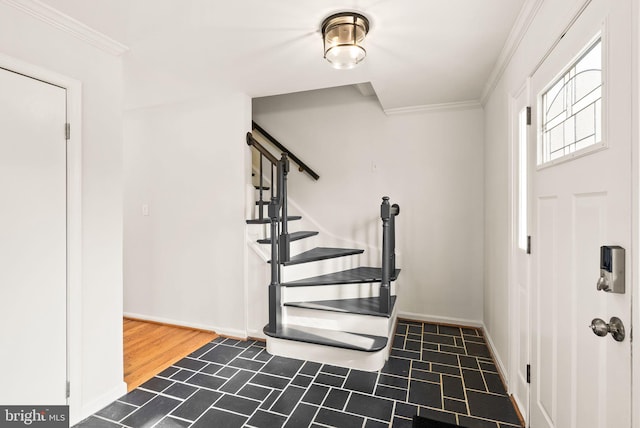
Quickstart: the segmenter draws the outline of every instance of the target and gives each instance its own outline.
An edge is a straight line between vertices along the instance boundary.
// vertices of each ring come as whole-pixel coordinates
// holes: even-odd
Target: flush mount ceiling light
[[[368,19],[359,13],[349,12],[342,12],[327,17],[322,24],[322,31],[324,46],[324,58],[331,63],[334,68],[341,69],[348,69],[352,68],[364,59],[366,55],[366,51],[361,45],[365,38],[369,30],[369,23]]]

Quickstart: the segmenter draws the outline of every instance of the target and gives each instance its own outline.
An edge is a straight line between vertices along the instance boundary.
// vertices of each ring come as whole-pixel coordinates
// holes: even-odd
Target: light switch
[[[147,203],[143,203],[142,206],[142,215],[145,216],[149,216],[149,205]]]

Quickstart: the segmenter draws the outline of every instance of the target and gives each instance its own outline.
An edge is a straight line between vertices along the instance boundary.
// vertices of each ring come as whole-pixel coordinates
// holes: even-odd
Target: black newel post
[[[384,196],[381,206],[381,216],[383,229],[382,236],[383,240],[382,247],[382,277],[380,289],[379,310],[382,313],[389,313],[390,309],[390,300],[391,256],[391,235],[390,228],[391,208],[389,202],[389,197]]]
[[[271,281],[268,288],[269,310],[269,320],[268,331],[275,333],[281,321],[281,310],[280,306],[281,298],[281,294],[279,279],[279,271],[277,241],[274,237],[277,236],[278,222],[278,212],[280,208],[277,197],[273,196],[268,207],[268,213],[271,221],[270,226],[271,246]]]
[[[389,197],[384,196],[381,206],[381,217],[383,224],[383,231],[382,236],[383,240],[382,247],[382,274],[380,290],[379,307],[379,311],[383,313],[389,314],[391,310],[391,301],[390,284],[392,276],[395,276],[396,265],[395,264],[395,216],[399,214],[400,209],[397,204],[389,205]]]
[[[395,236],[395,220],[397,215],[399,215],[400,209],[399,204],[393,204],[391,207],[390,225],[391,237],[391,265],[390,274],[392,278],[395,278],[396,263],[395,244],[396,241]]]
[[[288,221],[287,184],[289,168],[289,161],[286,153],[282,153],[282,157],[280,161],[282,164],[282,171],[279,175],[279,192],[281,192],[282,216],[282,228],[281,233],[278,238],[279,240],[279,259],[281,263],[288,262],[290,259],[290,236],[288,232]]]
[[[264,215],[264,206],[266,204],[263,198],[264,177],[263,172],[263,159],[264,157],[262,153],[260,153],[259,174],[259,200],[258,204],[259,210],[259,219],[263,221]]]

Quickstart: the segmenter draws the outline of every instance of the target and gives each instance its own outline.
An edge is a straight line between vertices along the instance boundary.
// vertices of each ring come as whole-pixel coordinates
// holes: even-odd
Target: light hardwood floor
[[[124,379],[130,391],[134,389],[166,368],[217,337],[215,333],[168,325],[124,318],[123,322],[124,352]]]

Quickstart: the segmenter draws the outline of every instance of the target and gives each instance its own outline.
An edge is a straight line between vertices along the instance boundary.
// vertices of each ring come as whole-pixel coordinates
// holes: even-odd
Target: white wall
[[[402,273],[398,282],[401,315],[414,318],[478,324],[482,323],[483,233],[483,177],[482,146],[483,130],[481,110],[428,112],[386,116],[374,97],[363,97],[353,86],[254,99],[252,118],[318,173],[321,178],[316,182],[292,166],[289,182],[289,196],[331,234],[369,246],[381,247],[379,209],[382,195],[387,195],[402,208],[397,221],[397,252]]]
[[[20,11],[0,2],[0,52],[25,63],[80,81],[82,85],[82,130],[72,123],[72,132],[82,132],[82,207],[81,252],[82,262],[81,291],[70,298],[74,301],[81,298],[81,312],[69,314],[80,324],[71,327],[79,333],[70,337],[72,373],[82,377],[71,377],[71,417],[73,422],[95,411],[126,391],[123,381],[122,348],[122,198],[122,76],[121,59],[91,46],[75,37]]]
[[[250,128],[250,99],[242,94],[221,94],[217,97],[129,110],[124,113],[125,152],[124,269],[125,274],[124,309],[125,315],[212,330],[227,335],[245,336],[244,290],[245,284],[245,187],[250,180],[250,153],[245,142],[245,134]],[[149,216],[143,216],[142,204],[148,204]]]

